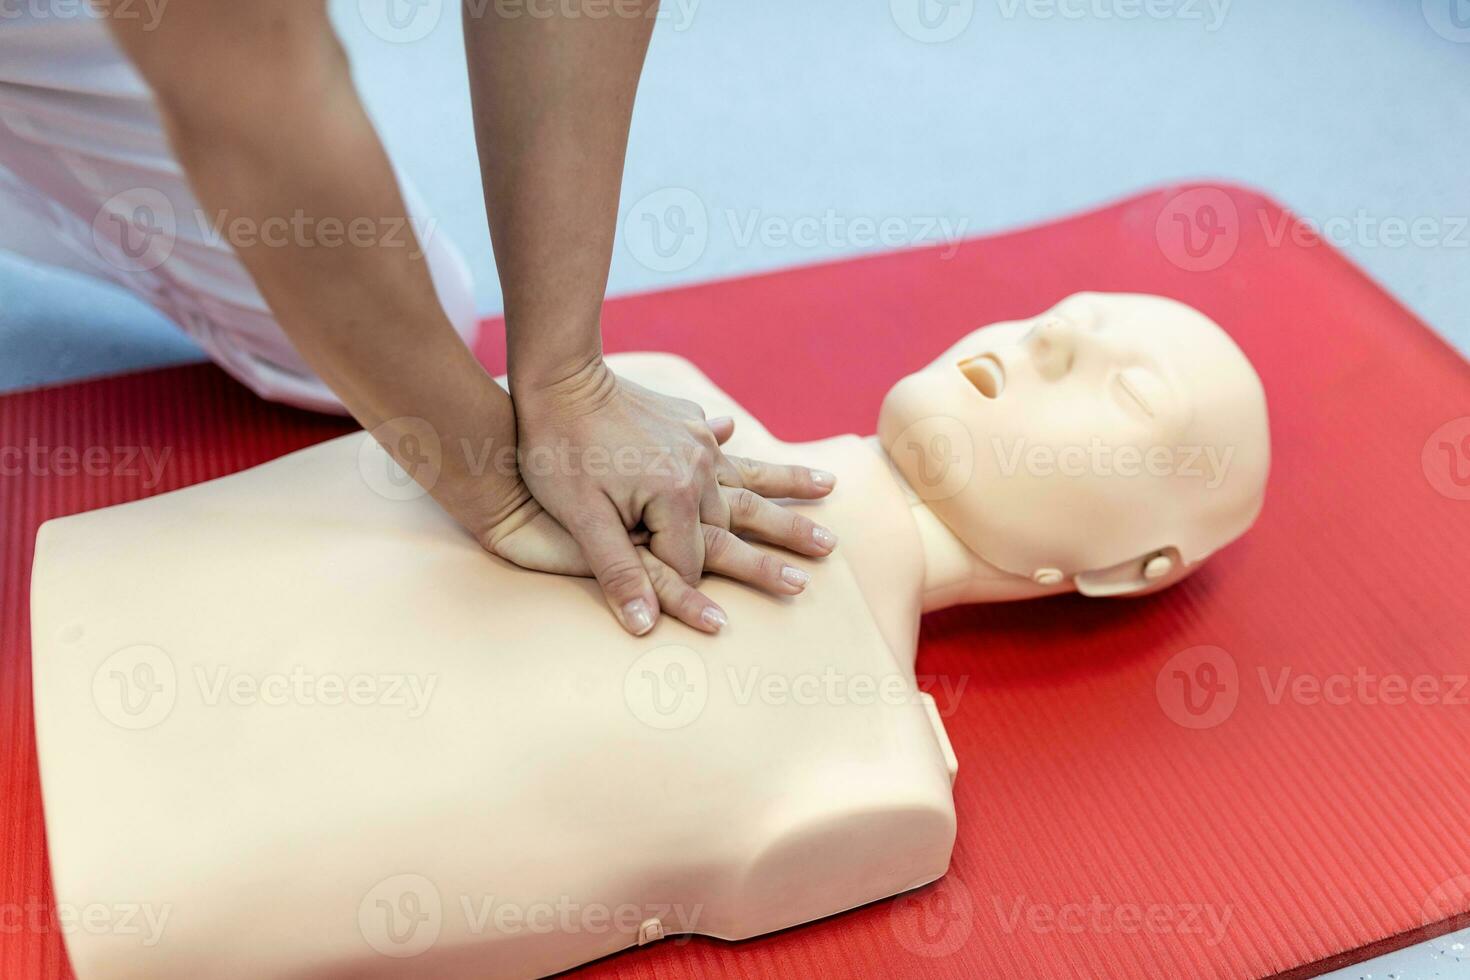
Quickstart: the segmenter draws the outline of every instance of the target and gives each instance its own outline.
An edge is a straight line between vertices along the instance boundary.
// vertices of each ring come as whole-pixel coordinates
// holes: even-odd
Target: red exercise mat
[[[787,440],[872,429],[886,387],[979,324],[1033,315],[1074,290],[1150,291],[1190,302],[1225,326],[1259,368],[1270,400],[1275,459],[1265,511],[1255,529],[1180,587],[1136,601],[1059,600],[951,610],[926,618],[917,667],[938,700],[962,768],[956,791],[960,830],[950,875],[920,892],[751,942],[670,941],[600,961],[586,975],[651,980],[678,976],[1221,977],[1308,974],[1447,931],[1470,919],[1470,485],[1470,366],[1328,246],[1295,232],[1278,205],[1236,188],[1170,188],[1049,226],[943,248],[888,254],[610,302],[604,324],[609,350],[659,349],[685,355]],[[196,365],[0,397],[0,447],[38,447],[43,466],[0,475],[0,800],[0,978],[52,980],[69,972],[50,905],[29,696],[28,573],[35,528],[43,519],[137,498],[232,472],[345,431],[342,424],[259,403],[215,368]],[[497,330],[487,330],[481,357],[494,368],[503,364]],[[157,481],[130,446],[168,454]],[[69,472],[65,448],[108,462]]]

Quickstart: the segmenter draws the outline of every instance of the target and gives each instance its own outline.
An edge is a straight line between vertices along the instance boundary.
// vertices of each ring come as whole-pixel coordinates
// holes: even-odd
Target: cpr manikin
[[[1076,590],[1095,595],[1137,594],[1174,583],[1248,528],[1261,506],[1270,450],[1263,389],[1244,355],[1218,327],[1193,309],[1158,297],[1080,294],[1033,320],[981,328],[888,394],[875,438],[845,436],[797,447],[779,443],[686,361],[658,354],[616,357],[619,374],[737,419],[734,452],[819,466],[838,474],[837,490],[812,510],[842,541],[832,558],[796,561],[813,576],[803,596],[783,601],[717,578],[702,587],[729,612],[729,627],[710,637],[665,618],[650,636],[630,637],[610,623],[594,582],[525,572],[488,557],[427,498],[391,499],[364,477],[366,435],[347,436],[212,483],[44,525],[32,580],[37,740],[58,907],[134,906],[153,928],[66,931],[79,978],[516,977],[553,973],[633,945],[688,931],[735,940],[788,927],[917,887],[946,873],[954,837],[953,758],[933,703],[915,689],[913,665],[920,612],[953,604],[1018,599]]]

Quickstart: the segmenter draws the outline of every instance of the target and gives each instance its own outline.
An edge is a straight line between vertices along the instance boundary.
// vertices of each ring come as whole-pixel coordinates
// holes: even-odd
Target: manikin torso
[[[79,978],[540,976],[667,934],[693,932],[735,940],[788,927],[913,888],[945,873],[954,837],[953,758],[934,705],[915,689],[913,668],[920,612],[953,603],[1028,598],[1075,587],[999,569],[976,556],[918,496],[876,439],[848,436],[797,446],[783,445],[689,363],[666,355],[621,355],[611,362],[622,376],[737,419],[730,452],[836,472],[837,490],[809,508],[842,542],[826,560],[789,559],[813,575],[803,596],[780,600],[723,579],[701,585],[729,614],[729,626],[712,638],[664,618],[650,635],[634,638],[615,628],[591,581],[527,573],[487,556],[426,497],[388,499],[362,469],[386,461],[357,433],[219,481],[45,525],[38,541],[32,594],[37,730],[55,890],[59,908],[138,906],[137,931],[70,929],[66,939]]]

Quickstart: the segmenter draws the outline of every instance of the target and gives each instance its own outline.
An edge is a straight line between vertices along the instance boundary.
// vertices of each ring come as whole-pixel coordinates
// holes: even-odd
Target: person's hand
[[[730,500],[731,528],[701,525],[706,572],[741,581],[774,595],[789,596],[802,592],[808,579],[806,573],[770,552],[757,548],[736,534],[742,533],[814,558],[831,550],[817,544],[813,532],[818,526],[806,518],[780,508],[746,490],[723,490]],[[493,554],[528,569],[573,576],[592,576],[592,569],[581,548],[571,535],[523,488],[521,503],[479,536],[482,545]],[[717,633],[727,622],[727,613],[641,544],[635,551],[661,608],[685,624],[707,633]],[[775,510],[786,516],[780,520],[773,520]],[[646,540],[647,533],[640,533],[634,540]]]
[[[729,419],[707,422],[700,407],[690,402],[667,397],[618,378],[599,357],[571,377],[543,386],[514,384],[521,475],[534,499],[575,540],[620,622],[635,635],[652,629],[660,608],[659,592],[630,534],[646,532],[646,550],[691,588],[710,563],[711,528],[718,549],[737,539],[727,533],[741,526],[770,540],[777,534],[783,543],[805,554],[825,555],[836,545],[832,534],[801,516],[769,502],[765,497],[816,499],[830,493],[835,481],[832,475],[798,466],[780,466],[724,456],[720,446],[734,427]],[[789,569],[789,586],[797,592],[804,583],[798,570]]]

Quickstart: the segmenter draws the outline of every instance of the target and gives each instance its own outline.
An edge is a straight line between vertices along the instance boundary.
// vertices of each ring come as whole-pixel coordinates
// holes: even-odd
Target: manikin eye
[[[1167,402],[1167,389],[1162,380],[1145,368],[1135,366],[1124,369],[1115,376],[1113,386],[1115,395],[1124,408],[1154,418],[1164,409]]]
[[[1005,386],[1005,370],[997,358],[989,353],[961,361],[958,368],[975,388],[985,397],[993,399],[999,397]]]

